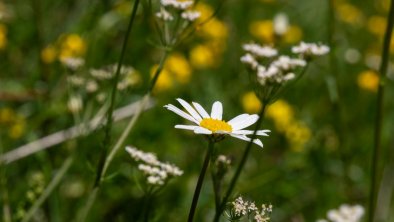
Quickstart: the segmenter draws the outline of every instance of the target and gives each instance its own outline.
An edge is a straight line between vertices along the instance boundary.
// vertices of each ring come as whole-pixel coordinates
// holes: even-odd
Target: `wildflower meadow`
[[[136,222],[208,222],[394,222],[394,60],[394,0],[357,1],[353,0],[184,0],[40,0],[22,1],[0,0],[0,221],[75,222],[93,221]]]

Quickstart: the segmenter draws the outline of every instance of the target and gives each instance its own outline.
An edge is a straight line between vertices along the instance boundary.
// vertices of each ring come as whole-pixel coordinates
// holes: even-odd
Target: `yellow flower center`
[[[204,118],[200,123],[200,127],[201,126],[213,132],[214,133],[218,131],[223,131],[230,132],[232,131],[232,127],[227,122],[220,120],[208,118]]]

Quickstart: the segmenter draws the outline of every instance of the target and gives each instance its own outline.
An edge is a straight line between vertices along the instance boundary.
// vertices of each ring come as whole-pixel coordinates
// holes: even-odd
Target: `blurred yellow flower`
[[[273,43],[274,41],[275,35],[273,27],[273,22],[270,20],[261,20],[263,21],[258,21],[252,22],[249,26],[249,30],[252,35],[260,40],[265,43]]]
[[[213,17],[207,22],[202,25],[198,30],[199,33],[201,33],[201,35],[209,39],[213,39],[222,40],[226,38],[227,38],[228,32],[228,30],[225,24],[219,20]]]
[[[285,132],[286,129],[294,118],[294,113],[293,109],[286,101],[282,100],[278,100],[272,104],[267,108],[266,115],[269,118],[273,119],[276,128],[281,132]]]
[[[79,35],[75,34],[70,34],[66,36],[65,36],[60,46],[60,53],[59,57],[61,60],[65,58],[68,58],[81,57],[85,54],[86,48],[86,43]]]
[[[285,134],[287,139],[288,139],[290,144],[290,148],[294,151],[300,152],[304,150],[304,146],[306,142],[308,142],[311,137],[311,132],[309,128],[302,122],[298,121],[293,121],[286,130]]]
[[[250,113],[259,113],[262,107],[262,105],[260,101],[257,97],[255,93],[252,91],[251,91],[244,94],[241,99],[241,103],[243,108],[245,112]]]
[[[205,21],[212,16],[214,12],[211,6],[208,5],[200,2],[196,5],[195,10],[200,12],[201,14],[197,21],[199,22],[203,22]]]
[[[385,34],[386,24],[386,18],[381,16],[372,16],[368,19],[367,23],[367,27],[370,32],[379,36],[383,36],[384,32]]]
[[[13,110],[9,108],[5,107],[7,108],[1,108],[0,111],[0,124],[7,124],[13,121],[14,119],[14,115],[15,117]]]
[[[25,130],[25,124],[24,120],[18,120],[12,125],[11,126],[9,130],[9,137],[13,139],[17,139],[21,137],[24,134]]]
[[[198,69],[210,68],[215,66],[216,64],[215,60],[217,60],[217,59],[214,52],[211,47],[203,44],[202,45],[198,45],[191,49],[190,52],[190,59],[192,66]]]
[[[191,66],[190,66],[188,61],[182,54],[178,53],[174,53],[168,57],[165,64],[165,69],[172,73],[175,77],[178,82],[183,84],[189,82],[191,76],[192,70]]]
[[[292,44],[300,42],[303,36],[303,34],[301,28],[295,25],[291,25],[286,32],[283,37],[283,40],[285,43]]]
[[[362,23],[363,14],[362,13],[360,9],[359,9],[355,6],[348,3],[339,3],[336,7],[339,19],[345,22],[353,25],[357,25]]]
[[[365,90],[373,92],[376,92],[378,88],[379,82],[379,77],[378,73],[372,70],[367,70],[362,72],[358,75],[357,82],[359,87]]]
[[[48,45],[48,46],[44,48],[41,52],[41,59],[44,63],[48,64],[52,63],[56,60],[57,52],[56,48],[52,45]]]
[[[173,81],[170,72],[164,68],[163,69],[160,74],[155,85],[154,90],[159,92],[168,90],[168,89],[172,88],[173,84]],[[156,65],[152,67],[150,72],[152,79],[158,67],[158,65]]]
[[[7,29],[5,25],[1,24],[0,25],[0,50],[5,48],[7,44]]]
[[[25,121],[24,117],[20,115],[10,108],[6,107],[0,109],[0,128],[3,129],[8,129],[8,136],[13,139],[15,139],[19,138],[24,134],[25,130]]]

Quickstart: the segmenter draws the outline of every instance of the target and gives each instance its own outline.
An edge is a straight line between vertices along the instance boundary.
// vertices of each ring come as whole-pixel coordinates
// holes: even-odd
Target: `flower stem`
[[[100,184],[100,179],[105,162],[109,145],[111,141],[111,137],[110,135],[113,121],[112,116],[115,104],[117,89],[120,73],[121,68],[123,63],[128,41],[137,11],[139,4],[140,0],[135,0],[132,12],[130,18],[123,44],[116,70],[115,75],[113,79],[112,85],[112,89],[110,101],[110,105],[107,114],[107,120],[105,128],[105,134],[103,142],[103,151],[102,151],[98,166],[97,171],[94,187],[98,187]]]
[[[252,134],[250,142],[247,143],[246,147],[244,152],[240,163],[232,179],[229,187],[222,201],[220,206],[216,212],[214,218],[214,222],[218,222],[222,213],[223,212],[227,202],[232,193],[237,181],[238,181],[241,172],[245,164],[247,159],[254,140],[256,138],[258,129],[259,129],[263,121],[265,111],[268,104],[267,102],[263,102],[263,105],[261,110],[259,114],[259,118],[255,126],[254,133]]]
[[[372,158],[372,168],[370,184],[369,211],[368,222],[373,222],[375,217],[376,203],[378,191],[378,176],[379,172],[378,161],[380,156],[381,146],[381,135],[383,115],[384,88],[384,84],[388,69],[389,55],[390,43],[393,29],[394,21],[394,0],[392,0],[390,4],[390,10],[387,23],[383,44],[380,68],[379,67],[380,78],[379,87],[378,85],[377,102],[376,104],[377,108],[375,122],[374,145],[373,153]]]
[[[188,222],[192,222],[194,216],[198,201],[200,193],[203,183],[204,179],[210,160],[213,151],[214,145],[214,141],[210,140],[209,141],[208,149],[207,151],[203,165],[199,176],[198,180],[193,197],[192,204],[190,209],[188,218]]]

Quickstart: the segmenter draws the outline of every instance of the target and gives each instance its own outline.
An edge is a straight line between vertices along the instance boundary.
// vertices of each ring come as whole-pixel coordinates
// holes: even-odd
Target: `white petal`
[[[171,111],[172,111],[177,114],[184,118],[189,120],[197,124],[199,124],[199,121],[195,120],[192,116],[188,114],[171,104],[167,104],[169,105],[165,105],[164,107]]]
[[[251,135],[255,132],[252,130],[235,130],[237,131],[232,131],[233,134],[244,135]],[[256,134],[256,135],[263,136],[268,136],[268,134],[267,133],[271,131],[269,130],[258,130]]]
[[[235,117],[229,121],[227,123],[231,125],[234,124],[235,124],[240,121],[243,121],[245,118],[251,116],[248,114],[241,114]]]
[[[208,114],[204,108],[198,103],[194,102],[192,102],[194,106],[199,113],[203,118],[210,118],[209,114]]]
[[[221,102],[217,101],[213,104],[211,112],[211,118],[213,119],[222,120],[222,116],[223,110]]]
[[[245,136],[230,134],[230,136],[246,141],[250,142],[251,140],[252,139]],[[254,139],[253,142],[254,143],[263,148],[263,144],[262,144],[261,140],[257,139]]]
[[[194,130],[198,127],[200,126],[188,125],[175,125],[175,128],[180,129],[191,130],[195,131]]]
[[[190,104],[183,100],[179,98],[176,100],[192,115],[194,119],[195,119],[200,122],[202,119],[201,117]]]
[[[212,134],[212,131],[209,130],[205,128],[201,127],[196,127],[194,130],[195,133],[198,134],[209,134],[207,135]]]
[[[255,114],[254,115],[250,115],[247,117],[242,119],[242,120],[235,122],[234,121],[231,125],[233,130],[234,131],[245,128],[255,123],[259,118],[259,116]]]

